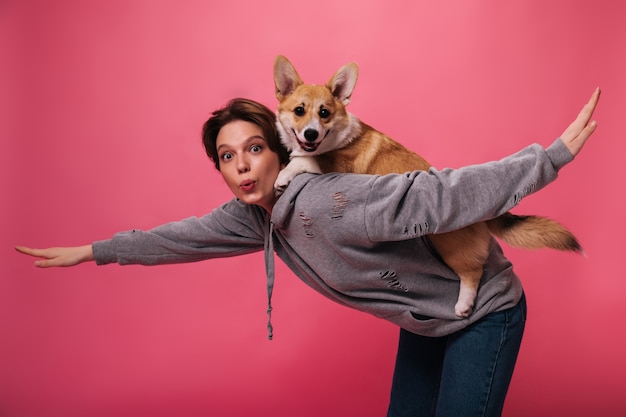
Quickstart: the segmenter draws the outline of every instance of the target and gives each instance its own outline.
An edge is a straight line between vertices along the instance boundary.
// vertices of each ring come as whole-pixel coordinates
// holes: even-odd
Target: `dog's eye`
[[[305,114],[305,110],[303,106],[299,106],[294,109],[294,113],[298,116],[303,116]]]
[[[319,116],[322,118],[328,118],[330,115],[330,111],[324,108],[321,108],[319,112]]]

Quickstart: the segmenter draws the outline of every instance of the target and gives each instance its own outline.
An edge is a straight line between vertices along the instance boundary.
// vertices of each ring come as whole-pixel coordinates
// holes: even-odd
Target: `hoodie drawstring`
[[[275,270],[274,259],[273,236],[273,223],[269,220],[269,233],[265,236],[264,249],[267,283],[267,289],[268,303],[266,312],[268,316],[267,329],[268,327],[268,339],[272,341],[273,335],[273,327],[271,323],[271,317],[272,309],[271,300],[273,291]]]

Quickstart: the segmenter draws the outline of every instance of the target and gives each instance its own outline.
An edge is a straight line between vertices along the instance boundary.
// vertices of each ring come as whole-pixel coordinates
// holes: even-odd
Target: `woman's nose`
[[[249,171],[250,169],[250,167],[248,161],[244,158],[240,158],[238,161],[238,165],[237,167],[239,172],[241,173],[245,173]]]

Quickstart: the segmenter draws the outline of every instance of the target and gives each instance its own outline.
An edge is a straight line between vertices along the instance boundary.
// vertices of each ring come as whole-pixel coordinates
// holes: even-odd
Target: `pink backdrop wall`
[[[424,155],[438,166],[457,166],[500,158],[534,141],[547,145],[566,127],[597,85],[603,88],[597,133],[577,160],[546,190],[525,200],[515,212],[539,213],[557,218],[574,230],[587,250],[587,258],[549,251],[529,253],[506,248],[524,282],[529,301],[530,319],[504,416],[617,416],[626,413],[623,308],[626,285],[624,278],[624,145],[626,6],[614,1],[317,1],[313,3],[267,1],[15,1],[0,4],[1,91],[0,212],[0,414],[9,417],[52,416],[381,416],[385,413],[398,329],[382,321],[332,304],[301,284],[281,263],[278,270],[274,304],[275,341],[266,341],[264,272],[261,256],[154,268],[82,265],[72,269],[37,270],[29,259],[13,252],[14,244],[39,246],[84,244],[130,228],[146,228],[210,210],[231,196],[203,154],[198,133],[208,113],[234,96],[247,96],[274,107],[272,65],[275,54],[288,55],[306,81],[322,83],[345,62],[358,61],[361,73],[350,111]]]

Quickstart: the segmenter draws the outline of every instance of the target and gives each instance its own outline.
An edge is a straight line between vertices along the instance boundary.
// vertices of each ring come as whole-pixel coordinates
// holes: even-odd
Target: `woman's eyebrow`
[[[254,135],[250,137],[245,141],[247,142],[251,142],[255,140],[259,139],[265,142],[265,138],[263,136],[259,135]]]
[[[264,138],[262,136],[258,135],[254,135],[245,139],[242,143],[245,145],[249,143],[259,139],[263,141],[264,142],[266,142]],[[218,146],[217,147],[218,152],[221,148],[226,147],[230,147],[231,145],[227,143],[224,143]]]

